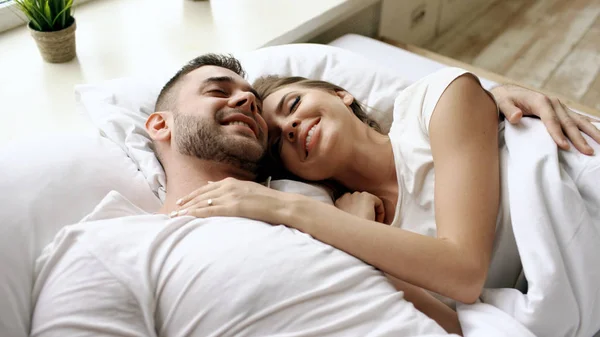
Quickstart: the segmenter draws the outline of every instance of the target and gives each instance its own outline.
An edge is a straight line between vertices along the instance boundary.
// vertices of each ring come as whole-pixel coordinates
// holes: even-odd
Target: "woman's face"
[[[348,92],[330,92],[323,89],[306,88],[298,85],[290,85],[281,88],[265,98],[263,102],[263,116],[267,123],[269,136],[269,149],[275,158],[280,158],[285,168],[296,175],[308,180],[322,180],[331,178],[336,170],[344,165],[351,143],[352,135],[350,134],[353,129],[350,124],[358,120],[353,114],[350,106],[354,99]]]

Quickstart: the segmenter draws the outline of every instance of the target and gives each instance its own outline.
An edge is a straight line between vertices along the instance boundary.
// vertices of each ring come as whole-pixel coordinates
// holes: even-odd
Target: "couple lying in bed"
[[[263,77],[250,86],[238,61],[233,58],[210,54],[193,59],[166,84],[157,99],[156,112],[147,119],[146,128],[168,179],[164,205],[155,215],[144,212],[117,193],[110,193],[82,223],[64,228],[42,254],[36,266],[32,336],[74,336],[90,334],[108,336],[268,336],[411,336],[462,333],[453,302],[474,303],[485,287],[513,287],[522,269],[511,228],[510,205],[514,194],[505,193],[509,156],[498,108],[512,123],[520,124],[522,115],[539,115],[544,122],[562,152],[570,152],[565,178],[581,182],[600,181],[600,159],[597,155],[600,132],[587,118],[571,112],[558,101],[517,87],[497,87],[492,94],[483,89],[476,77],[460,69],[448,68],[424,78],[400,93],[394,105],[394,121],[389,134],[384,134],[349,92],[332,84],[300,78]],[[265,168],[286,172],[305,181],[331,181],[348,192],[326,202],[302,194],[286,193],[257,182]],[[600,189],[586,196],[586,210],[595,217],[587,226],[599,226]],[[563,129],[577,149],[569,151]],[[314,195],[328,194],[316,184]]]

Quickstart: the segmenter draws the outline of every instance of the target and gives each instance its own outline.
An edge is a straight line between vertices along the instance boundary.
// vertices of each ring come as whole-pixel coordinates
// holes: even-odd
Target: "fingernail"
[[[188,213],[188,212],[187,208],[186,210],[182,210],[177,213],[180,215],[184,215]]]
[[[176,201],[177,206],[178,205],[181,205],[183,203],[183,199],[180,199]]]
[[[171,212],[169,216],[172,218],[172,217],[176,217],[178,215],[178,211],[175,211]]]

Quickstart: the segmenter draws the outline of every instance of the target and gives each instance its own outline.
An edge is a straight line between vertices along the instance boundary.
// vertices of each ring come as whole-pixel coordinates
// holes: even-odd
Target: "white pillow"
[[[371,117],[381,124],[384,132],[388,132],[392,122],[393,103],[398,93],[411,84],[396,70],[380,66],[362,56],[350,51],[333,46],[313,44],[289,44],[291,45],[276,46],[264,48],[242,55],[238,57],[248,74],[247,79],[251,83],[259,77],[270,74],[285,76],[302,76],[307,78],[327,81],[338,85],[349,91],[357,100],[370,108],[367,112]]]
[[[0,330],[2,336],[28,336],[32,309],[31,296],[34,263],[43,248],[63,226],[78,222],[87,214],[113,189],[129,197],[144,210],[155,211],[160,207],[160,201],[154,195],[137,167],[118,146],[104,137],[74,134],[66,134],[61,136],[41,137],[9,144],[0,150],[0,191],[0,220],[0,299]]]
[[[395,70],[380,67],[360,55],[337,47],[314,44],[292,44],[264,48],[245,54],[235,55],[241,62],[248,74],[247,78],[251,84],[256,78],[264,75],[275,74],[283,76],[302,76],[313,79],[319,79],[332,82],[345,88],[361,102],[372,108],[368,112],[372,118],[379,122],[386,133],[391,125],[393,103],[397,93],[409,85]],[[109,138],[119,145],[136,163],[148,182],[151,188],[160,199],[164,200],[165,175],[151,147],[151,141],[144,128],[145,119],[153,112],[156,98],[165,82],[174,74],[177,69],[164,69],[159,73],[149,78],[122,78],[95,84],[76,86],[76,96],[79,112],[89,116],[92,122]]]

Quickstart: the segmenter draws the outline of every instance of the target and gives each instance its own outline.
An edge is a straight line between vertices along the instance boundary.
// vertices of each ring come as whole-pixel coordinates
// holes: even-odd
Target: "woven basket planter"
[[[61,63],[71,61],[76,55],[76,41],[75,37],[76,23],[74,20],[72,25],[59,31],[47,32],[43,32],[32,29],[29,24],[29,29],[36,43],[41,55],[45,61],[52,63]]]

